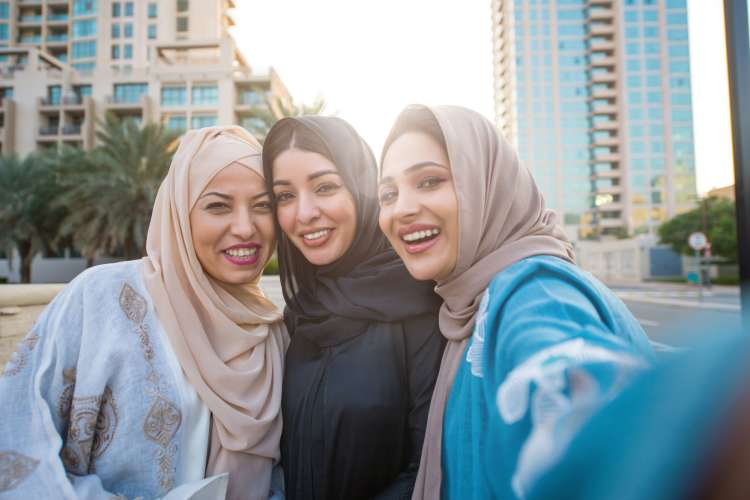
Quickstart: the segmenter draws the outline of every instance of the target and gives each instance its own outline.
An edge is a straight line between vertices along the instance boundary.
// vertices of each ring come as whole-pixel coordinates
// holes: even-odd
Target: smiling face
[[[277,205],[276,213],[281,229],[309,262],[315,265],[327,265],[339,259],[351,246],[356,230],[356,207],[353,197],[343,183],[336,166],[324,156],[313,152],[289,149],[278,155],[273,162],[273,187]]]
[[[391,144],[384,158],[379,189],[380,211],[379,221],[380,227],[404,262],[411,275],[418,280],[440,280],[448,277],[456,265],[458,249],[458,206],[449,161],[445,150],[431,137],[423,132],[410,132],[403,133]]]
[[[216,280],[230,284],[245,284],[253,281],[262,271],[274,248],[275,239],[270,196],[260,175],[237,163],[233,163],[219,172],[204,189],[190,212],[190,225],[193,243],[197,257],[204,271]]]

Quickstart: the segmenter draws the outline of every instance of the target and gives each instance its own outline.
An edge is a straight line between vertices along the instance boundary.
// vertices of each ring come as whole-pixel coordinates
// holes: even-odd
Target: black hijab
[[[435,310],[440,300],[431,292],[432,282],[416,282],[409,274],[378,226],[379,205],[377,199],[377,164],[370,148],[353,128],[345,120],[335,117],[304,116],[279,120],[268,133],[263,150],[263,168],[269,191],[273,192],[273,161],[282,152],[289,149],[305,150],[320,154],[336,165],[342,181],[353,197],[357,212],[355,237],[344,255],[331,264],[317,267],[308,261],[276,224],[282,289],[287,306],[286,319],[292,333],[304,335],[320,347],[329,347],[350,339],[364,332],[370,322],[396,322]]]

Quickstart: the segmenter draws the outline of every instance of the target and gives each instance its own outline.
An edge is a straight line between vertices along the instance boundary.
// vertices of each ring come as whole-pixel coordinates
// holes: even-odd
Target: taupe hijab
[[[491,122],[476,112],[456,106],[428,107],[417,106],[406,108],[397,121],[409,119],[409,114],[417,110],[429,110],[435,117],[444,135],[458,203],[459,246],[456,265],[449,277],[437,283],[436,291],[444,301],[439,316],[440,329],[447,341],[431,403],[419,471],[412,499],[440,499],[442,433],[444,412],[449,393],[474,325],[474,317],[483,293],[496,274],[517,261],[535,255],[552,255],[573,262],[574,258],[571,245],[556,222],[555,213],[545,208],[544,200],[529,171],[521,165],[513,148],[498,132]]]
[[[147,237],[147,255],[144,259],[144,279],[155,305],[156,312],[188,380],[212,414],[211,438],[206,475],[230,472],[228,498],[268,498],[273,462],[279,458],[279,444],[282,423],[280,410],[284,352],[288,342],[280,312],[264,295],[259,286],[260,277],[245,285],[229,285],[217,281],[203,271],[195,253],[189,221],[189,214],[199,196],[216,174],[229,165],[237,163],[263,176],[260,157],[261,145],[241,127],[212,127],[188,132],[182,139],[172,161],[169,171],[158,192]]]

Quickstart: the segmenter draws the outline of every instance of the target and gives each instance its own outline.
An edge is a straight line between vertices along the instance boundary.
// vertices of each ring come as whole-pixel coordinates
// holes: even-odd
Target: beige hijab
[[[261,145],[241,127],[211,127],[188,132],[182,139],[172,161],[169,171],[158,192],[147,237],[147,255],[144,259],[144,280],[155,304],[156,311],[186,376],[212,414],[211,440],[206,475],[230,472],[228,498],[268,498],[273,461],[279,459],[279,445],[282,422],[280,409],[284,354],[288,339],[279,311],[264,295],[259,286],[260,277],[247,285],[233,286],[218,282],[205,273],[197,259],[190,230],[189,215],[198,197],[215,175],[230,164],[239,163],[262,176]]]
[[[420,466],[412,499],[440,499],[442,432],[445,407],[452,384],[474,326],[474,317],[485,289],[498,272],[524,258],[536,255],[554,255],[573,263],[574,258],[571,245],[556,222],[554,212],[545,209],[544,200],[529,171],[521,165],[513,148],[498,132],[491,122],[476,112],[455,105],[430,108],[444,134],[458,202],[459,244],[456,267],[448,278],[437,283],[436,292],[444,299],[439,318],[440,329],[447,341],[430,407]]]

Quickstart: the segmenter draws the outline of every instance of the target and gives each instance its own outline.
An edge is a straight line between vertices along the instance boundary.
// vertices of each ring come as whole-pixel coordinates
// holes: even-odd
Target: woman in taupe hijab
[[[540,473],[554,463],[573,431],[593,407],[610,396],[632,371],[646,364],[653,355],[644,331],[624,305],[606,287],[575,265],[572,247],[549,210],[529,171],[520,164],[514,150],[485,117],[465,108],[411,106],[402,112],[388,137],[383,151],[379,196],[381,207],[379,224],[413,277],[437,282],[436,291],[444,301],[440,313],[440,327],[447,343],[430,409],[420,468],[413,498],[524,498]]]
[[[93,267],[74,279],[47,307],[0,377],[0,496],[18,498],[190,498],[198,490],[201,498],[224,498],[260,500],[270,496],[272,468],[279,458],[283,361],[288,338],[279,312],[258,287],[261,273],[276,244],[270,198],[264,182],[258,142],[240,127],[213,127],[188,132],[180,142],[167,175],[158,191],[147,237],[147,258]]]

